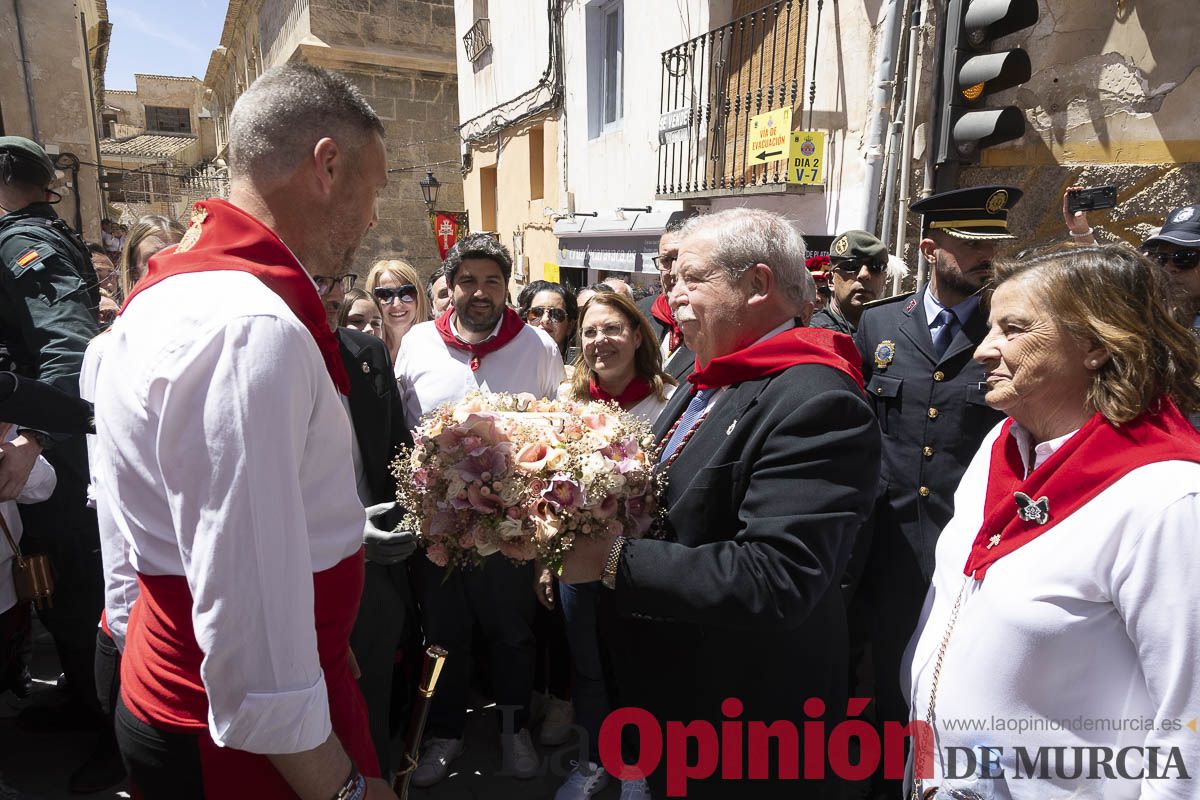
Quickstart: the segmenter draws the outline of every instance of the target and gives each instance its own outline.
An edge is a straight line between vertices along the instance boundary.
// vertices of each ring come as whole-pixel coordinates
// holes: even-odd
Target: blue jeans
[[[574,672],[573,703],[577,723],[585,730],[589,738],[589,760],[600,763],[598,740],[601,725],[610,710],[600,654],[597,612],[600,592],[605,591],[600,582],[579,584],[560,583],[560,595]]]

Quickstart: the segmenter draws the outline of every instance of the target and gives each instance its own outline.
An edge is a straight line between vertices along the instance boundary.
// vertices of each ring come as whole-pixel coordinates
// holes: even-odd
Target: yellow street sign
[[[793,131],[791,137],[787,176],[788,183],[804,185],[823,185],[825,168],[824,158],[825,142],[825,133],[820,131]]]
[[[785,108],[771,111],[751,117],[747,145],[747,163],[756,165],[788,159],[788,137],[791,131],[792,108]]]
[[[560,269],[558,264],[554,262],[543,262],[543,280],[553,283],[560,282]]]

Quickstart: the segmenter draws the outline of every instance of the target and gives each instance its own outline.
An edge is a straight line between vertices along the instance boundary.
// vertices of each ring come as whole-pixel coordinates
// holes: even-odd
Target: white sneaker
[[[419,763],[413,773],[412,783],[419,787],[429,787],[441,781],[447,776],[450,764],[464,752],[463,739],[454,739],[430,737],[425,742],[420,757]]]
[[[546,701],[544,717],[539,734],[539,743],[545,746],[559,746],[563,744],[569,739],[571,732],[571,725],[574,719],[573,705],[569,702],[552,696]]]
[[[532,778],[538,774],[540,766],[540,758],[534,746],[528,729],[523,729],[515,735],[501,734],[502,769],[508,771],[514,776],[520,779]]]
[[[652,800],[652,796],[649,790],[647,782],[643,779],[621,781],[621,787],[620,800]]]
[[[589,761],[586,766],[572,761],[573,770],[569,774],[554,796],[554,800],[585,800],[602,791],[607,785],[609,781],[608,775],[603,768]]]

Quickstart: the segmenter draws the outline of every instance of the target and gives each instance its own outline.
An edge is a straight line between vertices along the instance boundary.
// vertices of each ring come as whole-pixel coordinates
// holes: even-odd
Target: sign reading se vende
[[[751,117],[747,145],[748,164],[764,164],[789,159],[789,143],[791,132],[792,108],[785,108],[771,111]]]

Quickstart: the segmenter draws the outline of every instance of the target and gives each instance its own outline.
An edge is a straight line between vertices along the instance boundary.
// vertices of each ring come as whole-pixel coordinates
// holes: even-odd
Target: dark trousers
[[[122,758],[133,785],[137,786],[138,796],[146,800],[203,800],[204,796],[201,756],[197,735],[162,731],[144,723],[133,715],[118,696],[115,715],[116,735]]]
[[[610,709],[600,646],[599,621],[600,594],[607,591],[599,582],[578,584],[560,584],[561,607],[564,614],[574,670],[574,687],[572,698],[577,723],[586,731],[589,741],[589,760],[600,763],[598,739],[600,728]]]
[[[20,506],[24,530],[21,546],[24,553],[48,555],[52,565],[55,584],[52,606],[38,610],[39,618],[53,638],[58,656],[72,699],[98,712],[94,679],[96,626],[103,608],[103,571],[99,547],[99,536],[95,511],[86,507],[86,479],[55,463],[59,476],[55,492],[46,502]],[[48,459],[55,453],[56,448],[47,454]]]
[[[358,683],[366,701],[372,738],[383,776],[390,775],[391,714],[395,655],[402,643],[412,601],[406,563],[385,566],[367,561],[364,588],[360,608],[349,641],[361,674]]]
[[[449,654],[432,704],[428,725],[430,735],[441,738],[461,738],[465,728],[470,673],[473,624],[478,622],[488,643],[494,699],[498,706],[518,709],[514,715],[501,718],[514,720],[515,728],[504,732],[512,733],[526,726],[534,676],[535,646],[532,625],[536,600],[533,591],[534,563],[517,564],[498,554],[485,559],[482,565],[449,573],[429,561],[423,553],[414,556],[413,561],[427,642],[445,647]]]
[[[112,638],[102,628],[98,628],[96,638],[96,650],[94,664],[94,672],[97,697],[102,713],[108,718],[110,725],[113,721],[120,689],[120,674],[121,654]]]

